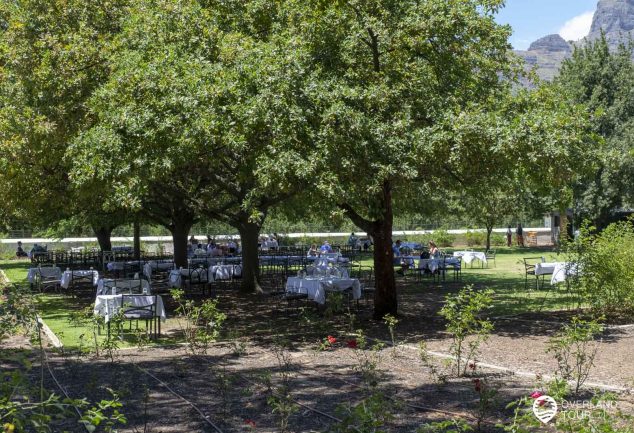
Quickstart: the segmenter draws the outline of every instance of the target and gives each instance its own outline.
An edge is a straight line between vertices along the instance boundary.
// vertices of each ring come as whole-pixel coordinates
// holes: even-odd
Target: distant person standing
[[[517,244],[518,246],[523,247],[524,247],[524,243],[523,230],[521,223],[518,223],[516,230]]]
[[[509,225],[506,233],[507,247],[511,247],[512,245],[512,230],[510,225]]]

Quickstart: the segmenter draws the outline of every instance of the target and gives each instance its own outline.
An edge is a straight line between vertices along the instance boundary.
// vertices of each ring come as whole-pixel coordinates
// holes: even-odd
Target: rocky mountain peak
[[[552,34],[539,39],[531,44],[528,51],[534,51],[557,52],[571,52],[572,48],[570,44],[563,39],[560,35],[556,34]]]
[[[626,33],[634,30],[634,0],[599,0],[597,10],[594,16],[589,39],[597,38],[602,30],[608,35],[618,33]]]

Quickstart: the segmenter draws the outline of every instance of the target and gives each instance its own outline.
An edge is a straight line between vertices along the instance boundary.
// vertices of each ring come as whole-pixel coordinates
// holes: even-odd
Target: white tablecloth
[[[98,286],[99,276],[98,271],[94,270],[76,270],[72,271],[68,270],[63,272],[60,285],[64,288],[68,289],[73,280],[77,280],[79,277],[83,280],[92,275],[92,282],[94,286]]]
[[[440,267],[443,262],[443,259],[420,259],[418,263],[418,269],[427,269],[433,273],[437,271]],[[444,261],[446,265],[455,267],[460,265],[460,260],[457,258],[446,258]]]
[[[319,266],[308,266],[306,271],[309,276],[332,276],[342,278],[349,278],[349,274],[348,269],[343,267]]]
[[[112,316],[116,314],[121,307],[122,299],[122,295],[100,295],[96,297],[95,305],[93,310],[94,314],[104,317],[105,321],[108,322]],[[151,305],[154,300],[152,296],[135,295],[131,297],[126,297],[126,303],[129,299],[131,306],[141,307]],[[166,314],[161,296],[156,296],[157,302],[156,309],[157,313],[163,322],[166,320]]]
[[[195,283],[202,282],[214,282],[214,275],[209,272],[209,269],[205,268],[196,268],[192,270],[183,268],[179,269],[170,271],[169,278],[169,284],[171,288],[182,288],[183,282],[192,277]]]
[[[552,275],[551,280],[552,285],[562,282],[566,281],[568,276],[577,274],[577,269],[576,265],[568,262],[546,262],[542,263],[537,263],[535,266],[535,275]]]
[[[117,294],[129,294],[132,288],[136,288],[135,293],[152,294],[149,282],[144,279],[107,279],[103,278],[98,281],[96,295],[109,295],[110,289],[115,286]]]
[[[62,275],[61,269],[58,267],[52,267],[48,266],[48,267],[33,268],[29,268],[27,275],[27,280],[31,283],[35,283],[37,279],[38,275],[40,275],[46,279],[61,279]]]
[[[128,268],[135,269],[139,266],[140,261],[128,261],[126,262],[111,262],[107,263],[107,267],[108,271],[112,272],[115,271],[123,271],[127,265]]]
[[[471,264],[475,259],[479,260],[484,263],[488,262],[487,261],[486,255],[484,252],[466,251],[458,251],[453,253],[453,257],[461,257],[466,264]]]
[[[151,261],[146,263],[143,267],[143,274],[150,280],[154,271],[164,271],[174,269],[174,261]]]
[[[358,279],[348,278],[320,277],[309,277],[305,278],[295,277],[289,277],[286,286],[286,291],[294,293],[303,293],[307,294],[309,299],[313,300],[319,304],[324,305],[326,300],[326,290],[331,290],[342,291],[351,287],[354,299],[361,299],[361,286]]]
[[[210,277],[211,281],[220,280],[229,280],[233,277],[238,277],[242,275],[242,265],[211,265],[208,270]]]

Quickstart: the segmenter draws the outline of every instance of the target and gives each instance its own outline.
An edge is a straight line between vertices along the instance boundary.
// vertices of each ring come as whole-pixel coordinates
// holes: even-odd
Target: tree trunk
[[[188,235],[193,223],[189,222],[173,222],[169,228],[173,238],[174,256],[174,262],[177,267],[188,267],[187,256],[187,251]]]
[[[240,291],[248,293],[263,292],[259,282],[259,268],[258,245],[258,240],[261,228],[260,224],[247,222],[242,222],[236,227],[239,231],[240,235],[242,250],[242,279]]]
[[[398,310],[397,294],[394,271],[394,260],[392,246],[393,212],[392,207],[392,197],[391,186],[389,182],[385,180],[382,190],[382,196],[383,218],[372,223],[371,229],[374,240],[374,254],[375,276],[376,285],[374,299],[374,317],[377,321],[381,319],[387,314],[396,315]]]
[[[397,296],[394,269],[394,260],[392,246],[392,219],[388,220],[376,221],[373,225],[372,235],[374,240],[374,255],[375,277],[376,284],[374,298],[374,319],[381,320],[386,314],[397,315]]]
[[[112,251],[111,235],[114,227],[93,227],[93,230],[97,238],[99,245],[101,251]]]
[[[140,224],[137,218],[134,222],[133,224],[134,234],[134,241],[133,245],[134,249],[134,259],[136,260],[140,260],[141,255],[140,238]]]
[[[486,230],[487,230],[486,245],[486,251],[489,251],[491,248],[491,236],[493,228],[493,226],[491,225],[487,225]]]

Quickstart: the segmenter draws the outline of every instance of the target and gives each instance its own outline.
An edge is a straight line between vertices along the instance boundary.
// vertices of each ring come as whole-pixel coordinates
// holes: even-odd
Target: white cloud
[[[568,40],[576,41],[581,39],[589,34],[591,27],[594,14],[594,11],[589,11],[575,17],[565,23],[559,31],[559,33],[565,40],[570,41]]]

